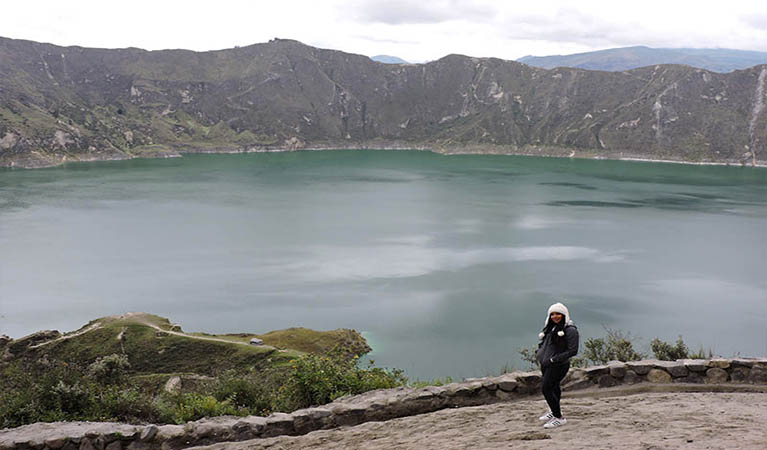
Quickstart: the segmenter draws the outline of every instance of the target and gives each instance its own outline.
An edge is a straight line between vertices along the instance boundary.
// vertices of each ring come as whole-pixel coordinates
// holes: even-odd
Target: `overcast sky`
[[[675,0],[582,0],[576,1],[554,0],[267,0],[227,0],[207,1],[133,0],[121,2],[105,0],[5,0],[1,6],[0,36],[69,45],[116,48],[133,47],[148,49],[182,48],[196,50],[211,50],[265,42],[275,37],[295,39],[310,45],[372,56],[380,54],[394,55],[415,63],[433,60],[451,53],[508,59],[531,55],[565,54],[625,46],[727,48],[767,51],[767,1],[730,0],[722,2]]]

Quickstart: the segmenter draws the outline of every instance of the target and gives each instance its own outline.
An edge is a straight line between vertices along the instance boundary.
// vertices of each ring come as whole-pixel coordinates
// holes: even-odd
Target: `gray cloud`
[[[380,23],[392,25],[417,24],[431,24],[440,23],[452,20],[464,19],[474,21],[491,21],[497,12],[492,6],[483,3],[454,0],[439,0],[419,3],[408,0],[386,0],[382,1],[370,0],[360,1],[350,2],[348,7],[355,20],[365,23]]]
[[[555,42],[565,42],[581,44],[591,46],[630,45],[640,41],[647,42],[643,39],[637,40],[635,34],[640,25],[609,23],[598,17],[570,8],[561,8],[553,15],[522,15],[509,17],[503,34],[511,39],[530,40],[539,40]]]

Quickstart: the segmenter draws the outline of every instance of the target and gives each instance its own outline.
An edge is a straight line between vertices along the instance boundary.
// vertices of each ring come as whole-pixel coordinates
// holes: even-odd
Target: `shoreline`
[[[707,166],[767,168],[767,160],[759,160],[754,164],[749,162],[732,160],[728,161],[690,161],[671,159],[657,159],[639,155],[623,156],[623,151],[616,155],[596,155],[587,150],[579,150],[556,147],[531,146],[523,148],[512,149],[508,147],[496,148],[490,147],[436,148],[432,146],[395,144],[375,146],[361,144],[356,146],[340,145],[321,145],[301,147],[255,147],[237,148],[221,146],[217,147],[187,146],[169,147],[169,151],[152,152],[145,154],[128,154],[98,158],[93,156],[75,159],[64,156],[59,159],[43,161],[37,160],[35,164],[20,165],[16,160],[0,164],[0,169],[39,169],[57,167],[71,163],[83,163],[103,161],[122,161],[136,159],[157,159],[180,158],[185,155],[202,154],[234,154],[330,151],[351,151],[360,150],[383,151],[423,151],[446,156],[463,156],[467,155],[488,156],[522,156],[603,161],[617,161],[690,165],[695,166]]]

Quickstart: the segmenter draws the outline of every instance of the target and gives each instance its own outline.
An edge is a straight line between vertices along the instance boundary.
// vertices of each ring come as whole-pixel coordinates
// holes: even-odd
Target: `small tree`
[[[107,385],[112,384],[118,384],[122,382],[125,374],[130,365],[126,355],[112,354],[98,359],[93,363],[89,365],[88,370],[89,374],[95,378],[99,383]]]
[[[607,362],[616,360],[625,362],[644,359],[645,355],[639,352],[634,349],[630,334],[609,328],[605,328],[607,335],[605,338],[591,338],[587,339],[584,345],[585,349],[582,356],[583,360],[588,361],[594,364],[606,364]]]
[[[679,335],[675,345],[671,345],[670,343],[663,341],[656,337],[651,342],[651,349],[656,359],[670,361],[689,358],[689,352],[687,347],[683,340],[681,335]]]

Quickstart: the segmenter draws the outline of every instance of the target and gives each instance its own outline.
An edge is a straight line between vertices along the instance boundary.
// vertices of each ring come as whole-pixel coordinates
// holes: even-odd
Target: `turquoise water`
[[[451,156],[405,151],[333,151],[234,155],[192,155],[182,158],[72,164],[43,170],[0,170],[0,332],[16,338],[40,329],[74,330],[95,317],[140,310],[168,317],[189,332],[260,332],[294,326],[328,329],[343,327],[361,330],[373,345],[375,365],[404,368],[411,378],[466,377],[497,373],[505,366],[524,368],[516,349],[534,344],[549,304],[564,298],[584,338],[603,336],[605,327],[630,331],[646,350],[652,337],[673,341],[680,333],[691,348],[710,348],[718,354],[767,355],[767,169],[501,156]]]

